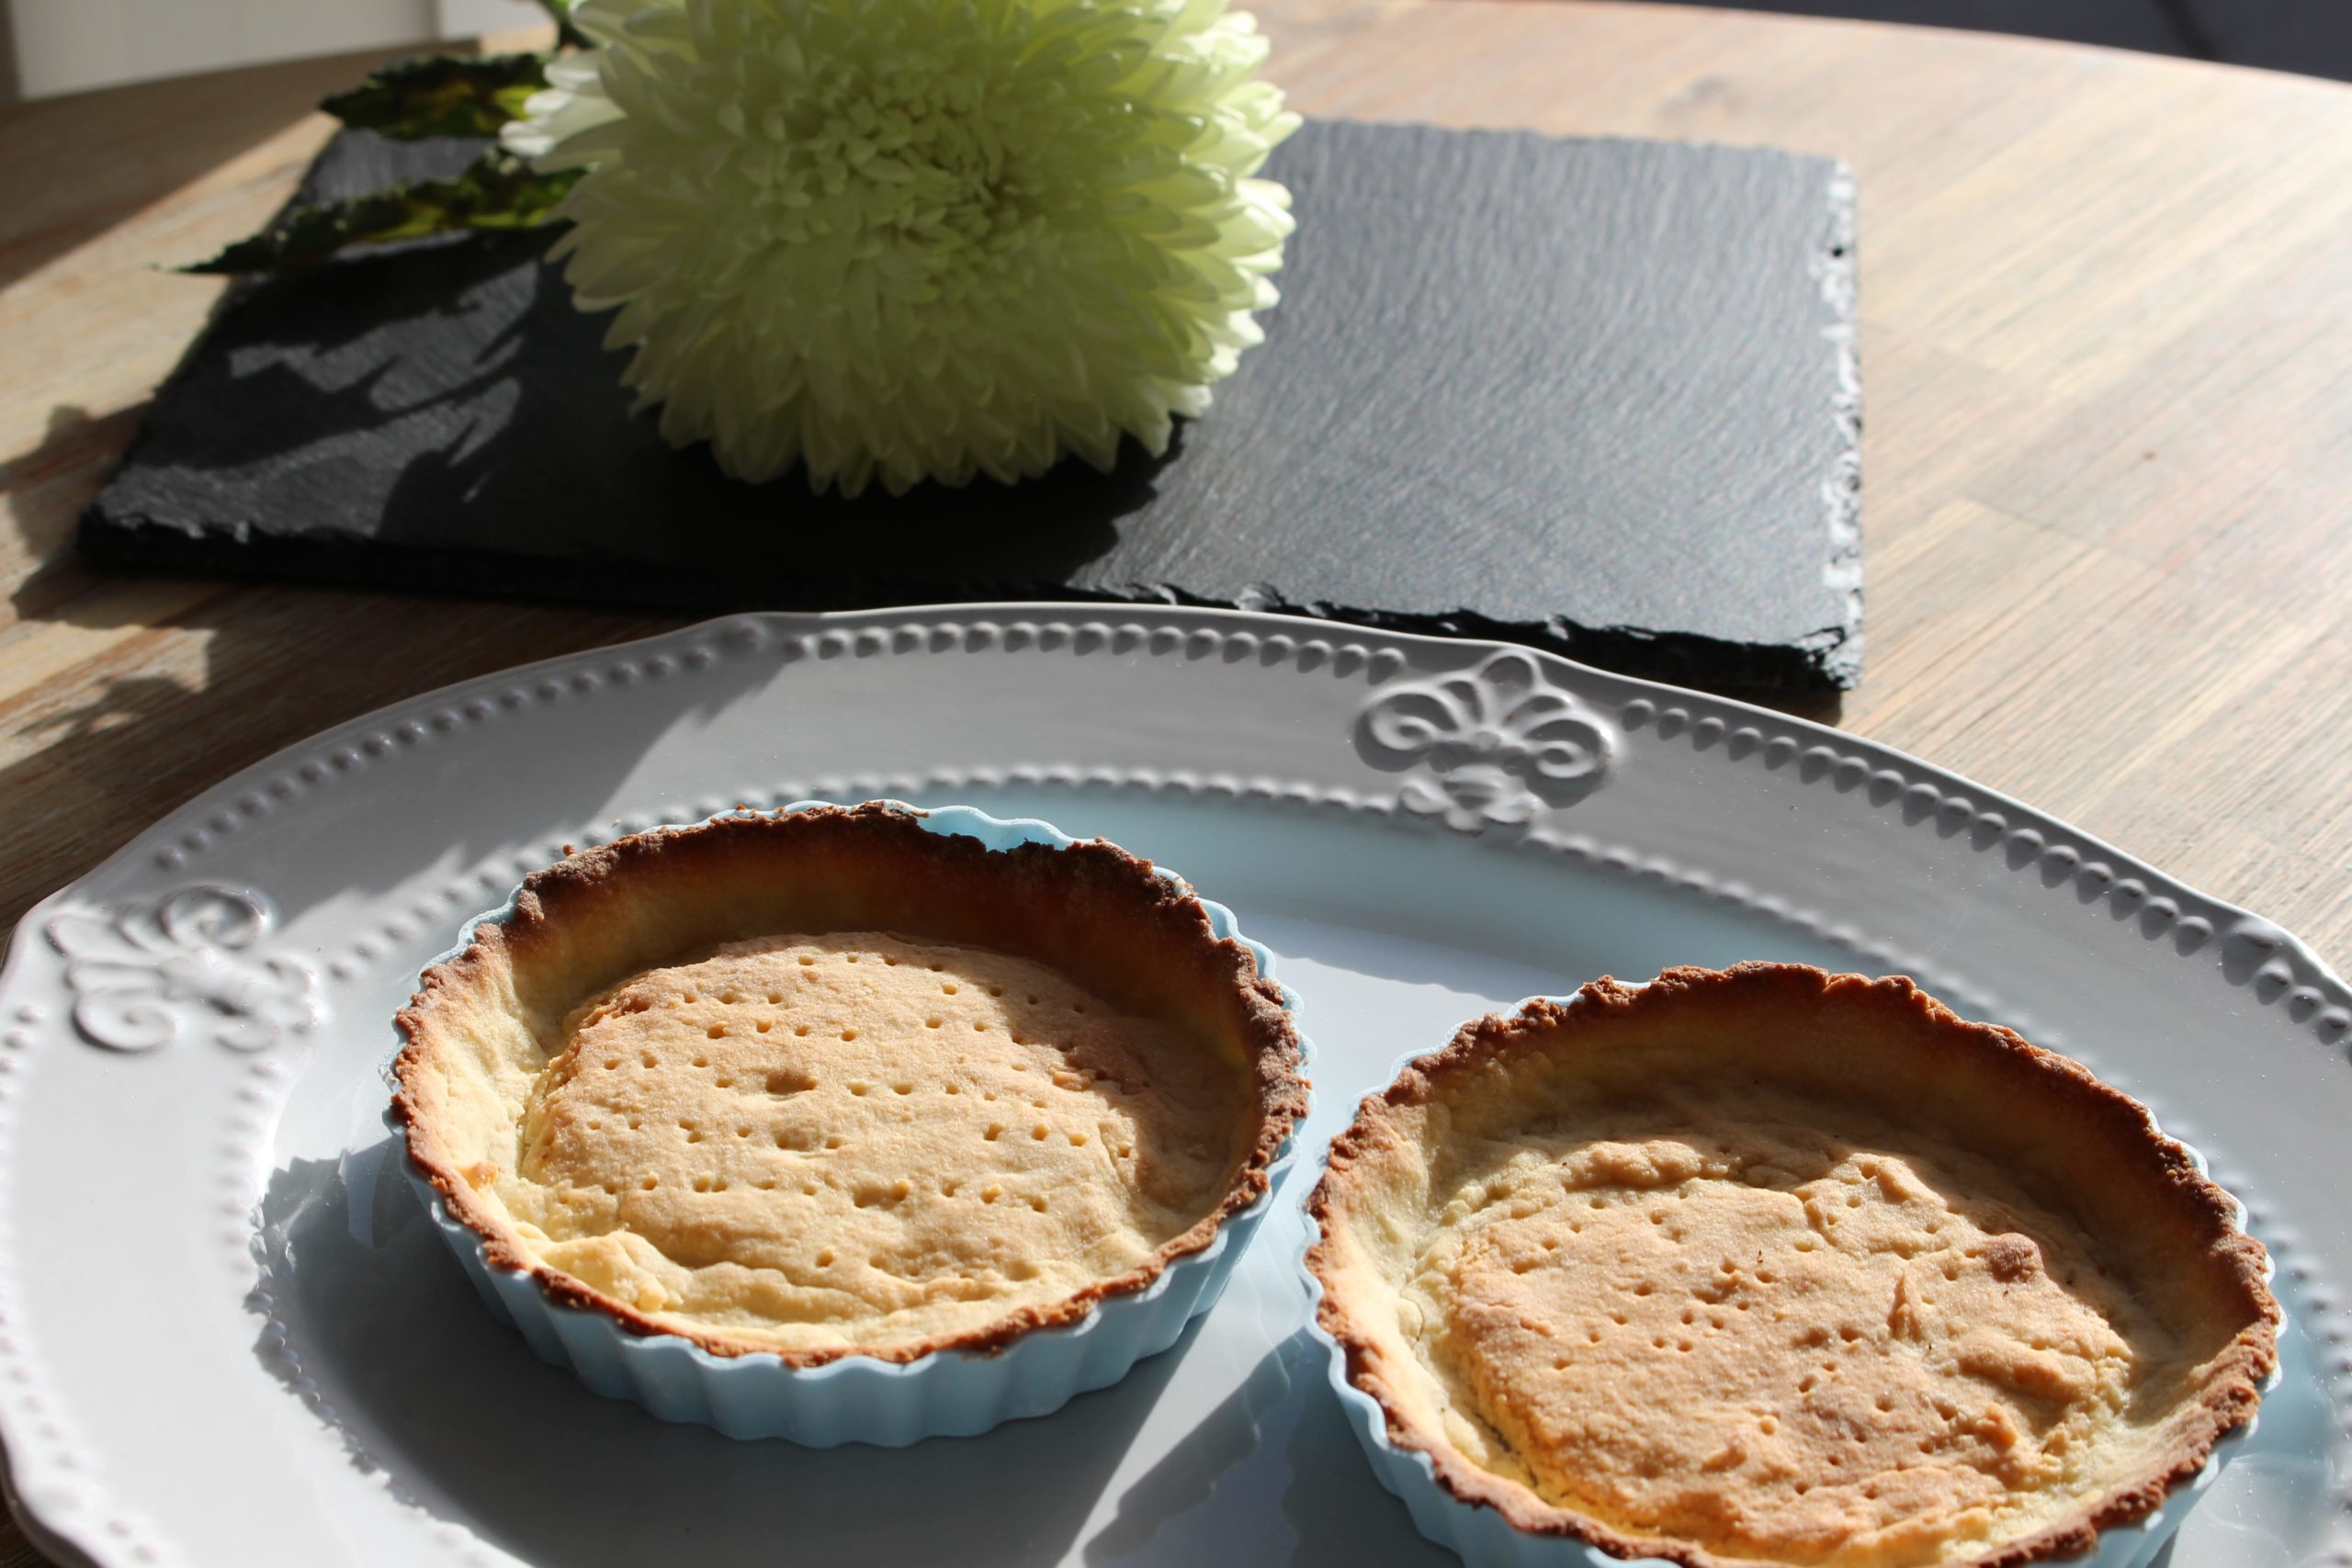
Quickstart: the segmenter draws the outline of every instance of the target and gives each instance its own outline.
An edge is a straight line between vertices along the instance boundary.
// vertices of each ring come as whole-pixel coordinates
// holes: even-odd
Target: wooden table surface
[[[1257,8],[1276,46],[1271,73],[1308,115],[1775,145],[1847,158],[1860,176],[1868,643],[1863,685],[1830,718],[2027,800],[2302,935],[2338,966],[2352,957],[2352,88],[2291,77],[1992,37],[1657,6],[1498,0],[1272,0]],[[327,725],[451,680],[676,625],[664,616],[101,574],[68,550],[74,518],[134,429],[142,402],[201,324],[220,285],[157,271],[250,231],[282,199],[330,126],[306,107],[377,58],[354,56],[143,86],[1,110],[0,118],[0,925],[215,780]],[[0,1531],[0,1566],[41,1561],[12,1529]]]

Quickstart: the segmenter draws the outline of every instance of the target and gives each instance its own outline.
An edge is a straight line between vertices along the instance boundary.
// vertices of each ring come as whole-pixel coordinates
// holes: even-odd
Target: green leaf
[[[493,149],[453,179],[401,183],[365,197],[293,210],[270,230],[232,244],[209,260],[179,269],[188,273],[222,275],[281,271],[316,264],[351,245],[389,242],[464,231],[520,229],[548,224],[555,206],[581,175],[577,169],[541,174],[510,153]]]
[[[400,139],[449,136],[491,136],[509,121],[522,117],[524,101],[546,85],[544,56],[526,53],[477,58],[441,54],[403,60],[369,75],[359,86],[326,98],[320,107],[349,126]]]

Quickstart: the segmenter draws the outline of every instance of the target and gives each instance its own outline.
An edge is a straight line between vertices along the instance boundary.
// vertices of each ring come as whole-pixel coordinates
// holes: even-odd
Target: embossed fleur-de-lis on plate
[[[1416,813],[1437,816],[1460,830],[1527,824],[1545,806],[1565,806],[1600,785],[1610,761],[1611,732],[1585,710],[1573,694],[1549,682],[1543,665],[1528,653],[1507,649],[1491,655],[1475,669],[1385,687],[1361,711],[1356,727],[1357,750],[1373,765],[1390,771],[1415,770],[1399,788],[1399,804]]]
[[[66,981],[74,999],[73,1016],[79,1032],[93,1043],[123,1051],[146,1051],[184,1037],[207,1040],[241,1051],[262,1050],[311,1027],[322,1014],[314,975],[298,961],[252,951],[271,924],[267,908],[248,892],[201,885],[174,891],[159,899],[101,912],[66,912],[51,919],[45,929],[51,942],[67,958]]]

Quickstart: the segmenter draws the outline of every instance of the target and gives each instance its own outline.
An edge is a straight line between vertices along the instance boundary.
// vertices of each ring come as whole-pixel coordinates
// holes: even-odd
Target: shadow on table
[[[0,468],[0,492],[29,567],[8,595],[17,620],[73,629],[73,638],[50,640],[68,660],[43,674],[67,676],[81,701],[18,701],[9,714],[0,790],[17,823],[47,826],[21,836],[0,897],[0,928],[144,826],[241,767],[338,721],[432,688],[528,661],[666,630],[681,624],[676,615],[282,588],[116,575],[93,567],[68,548],[74,522],[138,421],[138,409],[94,420],[77,407],[54,408],[41,446]],[[197,634],[170,638],[174,659],[157,660],[155,631]]]

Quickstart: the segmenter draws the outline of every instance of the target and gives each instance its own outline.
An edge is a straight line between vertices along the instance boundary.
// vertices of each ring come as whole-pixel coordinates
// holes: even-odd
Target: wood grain
[[[2352,88],[2056,44],[1672,7],[1484,0],[1273,0],[1259,9],[1276,44],[1272,73],[1309,114],[1776,145],[1849,159],[1860,178],[1870,656],[1839,722],[2032,802],[2218,896],[2261,908],[2342,965],[2352,948]],[[266,587],[102,578],[60,557],[74,514],[130,433],[138,405],[203,320],[218,286],[153,270],[246,231],[283,196],[328,127],[303,107],[366,62],[347,58],[0,110],[0,919],[9,920],[199,787],[323,726],[447,681],[669,625],[649,617]],[[25,1550],[0,1533],[0,1562]]]

